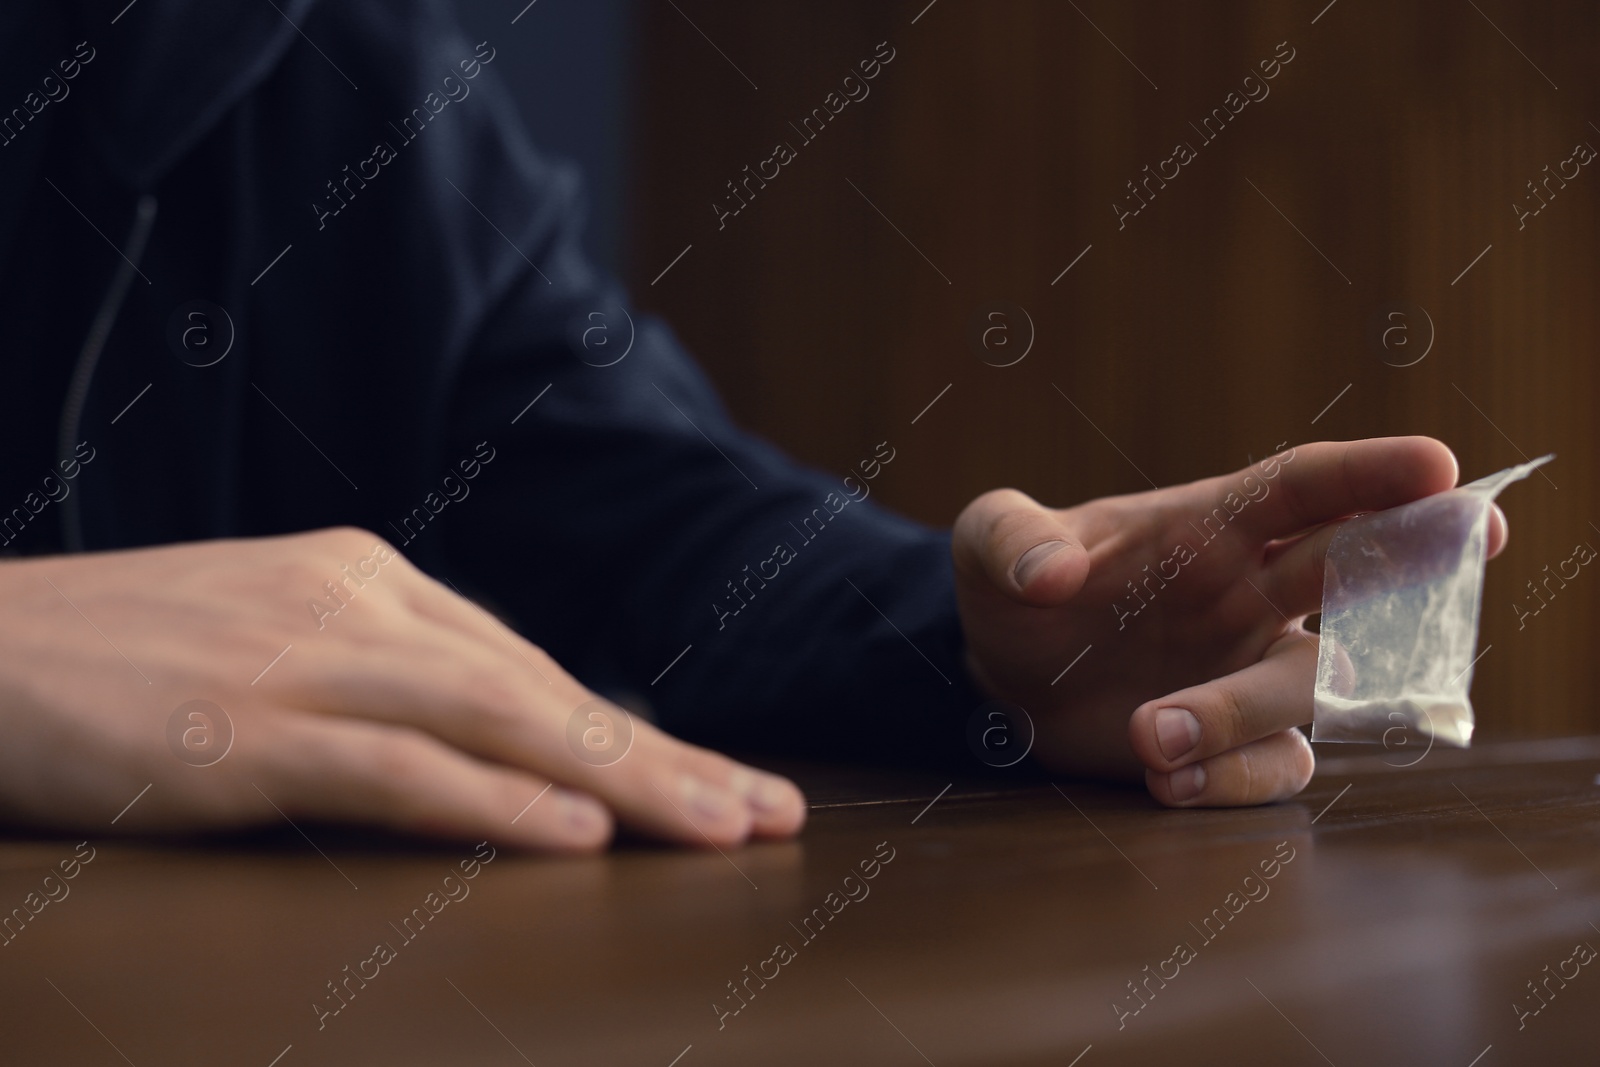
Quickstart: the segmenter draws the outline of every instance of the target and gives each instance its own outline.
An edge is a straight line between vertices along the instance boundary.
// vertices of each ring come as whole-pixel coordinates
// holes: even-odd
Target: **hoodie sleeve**
[[[484,107],[461,109],[449,137],[428,144],[447,262],[459,262],[475,289],[468,339],[444,378],[448,416],[445,458],[480,456],[470,495],[451,517],[438,564],[515,621],[519,629],[593,687],[644,697],[664,727],[685,738],[726,749],[916,763],[963,759],[965,720],[983,701],[966,677],[947,535],[889,513],[869,498],[879,478],[893,477],[895,440],[865,442],[859,467],[847,477],[808,470],[733,424],[711,385],[666,326],[633,310],[619,287],[597,274],[579,252],[582,195],[572,170],[546,162],[531,149],[490,69],[478,83]]]

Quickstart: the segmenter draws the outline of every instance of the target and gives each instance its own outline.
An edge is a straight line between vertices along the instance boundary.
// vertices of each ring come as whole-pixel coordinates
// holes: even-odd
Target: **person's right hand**
[[[611,765],[592,765],[569,742],[569,721],[577,708],[599,699],[536,647],[419,571],[373,533],[343,528],[268,539],[221,541],[0,563],[0,820],[44,828],[127,833],[185,832],[304,822],[336,822],[537,849],[588,850],[605,846],[617,822],[653,837],[691,845],[729,846],[754,837],[788,837],[805,821],[805,800],[790,782],[677,740],[635,716],[631,749]],[[203,747],[227,742],[227,724],[180,721],[189,743],[174,749],[167,735],[175,709],[195,699],[222,707],[232,727],[232,745],[216,763]],[[606,721],[584,719],[582,729],[625,729],[626,712],[600,701]],[[328,596],[331,582],[346,604]]]
[[[1296,795],[1311,781],[1314,752],[1298,726],[1312,721],[1320,639],[1302,624],[1322,603],[1326,555],[1341,520],[1399,506],[1455,487],[1459,465],[1444,443],[1421,436],[1305,444],[1232,473],[1053,510],[1014,490],[993,490],[969,504],[955,524],[952,552],[973,678],[990,695],[1037,715],[1033,756],[1052,773],[1144,782],[1154,799],[1170,807],[1215,807],[1270,803]],[[1486,546],[1491,557],[1504,547],[1509,533],[1503,511],[1490,505]]]

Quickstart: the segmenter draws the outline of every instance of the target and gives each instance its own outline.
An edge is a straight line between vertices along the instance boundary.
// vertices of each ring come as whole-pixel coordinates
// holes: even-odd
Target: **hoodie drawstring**
[[[127,250],[92,322],[79,354],[60,417],[58,443],[58,460],[64,463],[72,461],[89,388],[102,352],[143,254],[157,214],[157,198],[150,194],[140,196],[127,241]],[[66,552],[81,552],[85,549],[79,493],[72,493],[61,501],[62,545]]]

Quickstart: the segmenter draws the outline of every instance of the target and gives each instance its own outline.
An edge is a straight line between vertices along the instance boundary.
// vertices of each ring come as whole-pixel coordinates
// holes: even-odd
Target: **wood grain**
[[[1432,752],[1412,770],[1396,770],[1378,757],[1333,759],[1296,802],[1245,811],[1164,811],[1139,793],[1032,780],[967,782],[835,768],[791,768],[819,803],[801,840],[718,853],[631,847],[603,857],[560,861],[499,853],[407,943],[396,927],[473,849],[425,849],[307,826],[321,856],[296,833],[188,847],[94,840],[95,858],[0,951],[0,1039],[8,1062],[242,1064],[460,1064],[716,1064],[1066,1065],[1092,1045],[1082,1064],[1200,1063],[1468,1064],[1492,1044],[1489,1063],[1590,1063],[1597,967],[1567,964],[1568,982],[1542,985],[1582,943],[1600,947],[1593,909],[1600,738],[1483,745],[1469,752]],[[0,906],[19,906],[77,841],[0,842]],[[394,944],[395,957],[317,1028],[329,989],[378,944]],[[778,943],[792,946],[788,963],[772,963]]]

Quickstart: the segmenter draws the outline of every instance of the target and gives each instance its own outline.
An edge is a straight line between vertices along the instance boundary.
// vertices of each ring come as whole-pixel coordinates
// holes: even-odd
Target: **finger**
[[[1509,539],[1509,528],[1507,519],[1503,511],[1497,503],[1491,503],[1488,531],[1488,555],[1490,559],[1497,556],[1504,550]]]
[[[796,785],[787,778],[752,768],[715,752],[679,742],[683,751],[678,754],[680,764],[686,772],[743,800],[752,816],[751,836],[766,839],[782,839],[794,836],[803,827],[807,813],[805,797]]]
[[[750,815],[750,833],[759,838],[779,839],[793,836],[805,824],[806,802],[800,790],[785,778],[753,769],[708,750],[674,740],[670,757],[696,782],[702,782],[745,803]],[[411,603],[417,611],[495,649],[506,649],[548,686],[554,684],[551,677],[569,678],[549,656],[463,595],[451,582],[449,589],[421,574]],[[716,806],[719,794],[705,795],[705,791],[678,781],[677,786],[689,799],[683,815],[691,824],[697,822],[691,814],[698,805]],[[628,715],[623,709],[614,708],[615,717]],[[718,822],[737,822],[737,818],[725,817]]]
[[[1277,640],[1259,662],[1219,679],[1179,691],[1139,706],[1129,721],[1129,740],[1135,754],[1150,770],[1163,774],[1311,721],[1317,662],[1317,639],[1296,627]]]
[[[550,663],[551,685],[541,682],[521,664],[489,646],[444,629],[429,628],[390,652],[318,657],[313,649],[300,666],[302,699],[308,709],[413,727],[478,758],[518,767],[601,799],[625,825],[648,835],[688,845],[724,847],[743,843],[758,820],[744,797],[698,775],[690,754],[701,752],[591,692]],[[580,732],[592,726],[617,738],[614,758],[592,758],[572,741],[571,719],[581,715]],[[764,827],[782,824],[783,811],[762,814]]]
[[[477,760],[416,730],[356,720],[289,714],[274,718],[270,743],[256,747],[263,795],[289,819],[346,822],[454,840],[486,839],[512,847],[571,852],[595,851],[604,847],[612,835],[612,819],[600,801],[524,771]]]
[[[1236,493],[1238,524],[1249,534],[1263,541],[1287,537],[1322,524],[1362,512],[1385,510],[1454,487],[1458,471],[1456,459],[1446,446],[1433,438],[1414,436],[1305,444],[1210,484],[1213,491]]]
[[[799,790],[785,779],[749,768],[718,754],[671,737],[649,723],[635,720],[634,754],[595,775],[595,788],[608,798],[624,822],[649,834],[692,845],[720,847],[739,844],[751,836],[771,838],[793,836],[805,822],[805,801]]]
[[[984,494],[968,505],[957,519],[951,540],[957,572],[986,575],[995,588],[1013,600],[1039,607],[1061,604],[1079,591],[1089,571],[1089,558],[1081,542],[1062,524],[1056,513],[1015,489],[999,489]]]
[[[1147,789],[1156,800],[1170,807],[1215,807],[1263,804],[1286,799],[1299,793],[1309,781],[1314,770],[1315,760],[1309,743],[1301,731],[1291,728],[1183,768],[1170,775],[1151,770],[1146,771]]]

